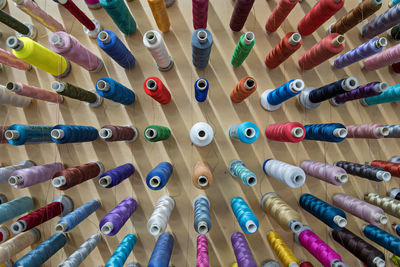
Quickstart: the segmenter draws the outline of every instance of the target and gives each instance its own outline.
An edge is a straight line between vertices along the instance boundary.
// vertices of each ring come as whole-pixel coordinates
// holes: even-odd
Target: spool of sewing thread
[[[300,166],[305,172],[308,175],[326,182],[335,185],[340,186],[348,181],[348,176],[345,170],[342,168],[324,163],[308,160],[302,162]]]
[[[280,0],[273,10],[266,23],[265,28],[267,32],[272,33],[276,31],[281,25],[290,13],[295,6],[299,1],[300,0]]]
[[[267,239],[271,247],[274,251],[283,265],[285,267],[298,267],[299,263],[299,261],[292,251],[290,249],[288,246],[278,233],[273,231],[269,231],[267,234]]]
[[[134,67],[136,62],[135,58],[132,54],[124,44],[117,36],[115,33],[109,30],[105,30],[100,32],[97,36],[97,43],[101,49],[109,55],[116,62],[122,67],[126,69],[130,69]]]
[[[252,32],[246,32],[240,37],[239,41],[236,46],[231,59],[231,64],[236,67],[239,67],[245,60],[248,56],[255,43],[255,34]]]
[[[157,68],[161,71],[166,71],[170,70],[173,66],[174,62],[172,58],[169,54],[166,47],[161,34],[157,31],[153,30],[150,30],[145,33],[143,37],[143,42],[146,47],[154,58]]]
[[[145,92],[145,93],[161,104],[166,105],[164,104],[168,104],[171,100],[171,95],[167,88],[166,87],[160,79],[156,77],[150,77],[145,80],[143,87]]]
[[[65,31],[64,26],[61,24],[49,14],[47,13],[37,5],[38,4],[31,0],[12,0],[16,3],[15,4],[19,9],[27,14],[47,28],[51,31],[54,32],[61,31]]]
[[[398,267],[399,265],[400,267],[400,257],[391,253],[387,256],[391,259],[391,260],[394,265]]]
[[[128,142],[132,142],[136,140],[138,136],[138,133],[137,128],[131,125],[124,126],[108,125],[104,125],[99,131],[99,135],[102,140],[108,142],[123,141]]]
[[[93,161],[95,162],[90,162],[85,164],[73,167],[62,170],[54,174],[52,178],[52,185],[59,190],[66,190],[82,183],[90,179],[96,178],[100,176],[104,171],[104,167],[102,163],[98,161]]]
[[[92,235],[76,250],[64,261],[57,266],[58,267],[78,267],[89,255],[97,246],[101,239],[101,234],[97,233]]]
[[[207,28],[208,10],[209,0],[192,0],[192,8],[193,26],[195,30],[200,29],[205,29]]]
[[[389,181],[391,178],[391,174],[382,168],[366,165],[344,161],[339,161],[334,163],[334,165],[344,169],[348,174],[350,174],[373,181],[379,182],[384,181]]]
[[[386,66],[396,63],[400,61],[400,44],[395,46],[394,46],[384,50],[383,51],[372,56],[366,59],[363,64],[363,68],[370,71],[373,71]],[[400,7],[399,5],[399,9],[400,11]]]
[[[384,92],[389,88],[387,83],[385,82],[372,82],[367,84],[359,86],[359,87],[353,90],[340,95],[330,99],[330,103],[335,106],[339,106],[344,104],[345,102],[349,101],[353,101],[358,99],[362,99],[368,97],[370,97],[382,94]]]
[[[96,90],[98,94],[102,97],[109,99],[113,101],[124,105],[128,105],[133,104],[136,98],[135,93],[131,90],[116,81],[112,79],[107,77],[103,77],[98,80],[96,84]]]
[[[48,143],[52,142],[50,134],[52,126],[33,125],[28,125],[14,124],[9,127],[5,133],[5,136],[9,143],[16,146],[21,145],[33,144]]]
[[[389,31],[388,36],[392,38],[392,39],[397,41],[400,40],[400,24],[399,24],[395,26]]]
[[[366,98],[360,100],[360,103],[365,106],[375,105],[379,104],[388,103],[399,101],[400,101],[400,84],[397,85],[389,86],[389,88],[381,94],[380,95]]]
[[[292,55],[296,51],[301,47],[303,41],[300,34],[293,32],[288,32],[282,39],[267,56],[265,60],[265,64],[269,69],[273,69],[277,67]],[[293,3],[295,3],[299,0],[293,0],[293,2],[289,0],[280,0],[283,1]]]
[[[86,5],[90,8],[92,9],[96,9],[101,8],[101,3],[100,5],[99,0],[85,0]]]
[[[302,186],[305,182],[306,178],[304,171],[300,168],[296,166],[283,162],[273,159],[267,159],[263,164],[263,169],[266,174],[270,176],[292,188],[298,188]]]
[[[70,64],[68,60],[36,42],[26,37],[17,38],[13,36],[7,37],[6,43],[8,47],[12,48],[12,51],[15,56],[51,74],[57,78],[62,78],[66,77],[69,73],[71,68]]]
[[[373,225],[365,225],[362,227],[362,231],[365,236],[372,241],[383,247],[389,251],[399,256],[400,252],[400,239],[385,231]]]
[[[88,91],[79,87],[76,86],[69,83],[55,81],[51,83],[51,88],[57,93],[61,95],[81,101],[85,102],[89,107],[98,107],[102,102],[102,97],[96,93],[96,90],[92,90]]]
[[[273,141],[297,143],[304,139],[305,135],[305,131],[304,127],[301,123],[295,122],[286,122],[288,123],[284,123],[272,124],[266,127],[265,134],[267,138],[268,139]]]
[[[238,267],[257,267],[257,266],[250,249],[245,237],[242,233],[238,232],[235,232],[231,237],[231,241],[235,256],[237,261]]]
[[[377,160],[375,160],[371,162],[370,165],[376,167],[381,168],[390,173],[392,175],[390,176],[400,177],[400,164],[398,163],[389,162],[385,161]]]
[[[7,90],[5,86],[0,85],[0,104],[3,105],[11,105],[17,107],[23,107],[21,108],[28,106],[31,102],[31,98],[26,97],[17,95],[12,93]],[[6,138],[5,137],[4,134],[3,132],[2,139]]]
[[[234,214],[242,230],[247,234],[252,234],[258,231],[259,223],[258,219],[243,198],[239,197],[236,197],[231,200],[231,207]]]
[[[205,267],[210,266],[209,261],[208,244],[207,237],[204,235],[199,235],[197,238],[197,250],[196,267]]]
[[[204,122],[199,122],[195,124],[191,127],[190,134],[190,138],[192,143],[197,146],[201,147],[209,145],[212,141],[214,136],[214,132],[211,126],[208,124]]]
[[[198,29],[193,32],[191,40],[192,50],[192,62],[195,67],[199,69],[203,69],[208,65],[211,51],[213,43],[213,38],[212,33],[205,29]]]
[[[255,186],[257,183],[257,179],[255,174],[246,168],[246,167],[243,161],[239,160],[235,160],[231,161],[228,167],[230,174],[234,177],[241,179],[244,185],[249,186]]]
[[[58,221],[55,227],[56,232],[68,232],[74,228],[93,213],[100,207],[100,202],[97,200],[91,200],[69,213]]]
[[[336,68],[341,69],[357,62],[363,59],[367,58],[376,54],[382,51],[383,47],[387,46],[387,39],[383,37],[379,38],[374,38],[368,41],[346,53],[338,57],[334,61],[333,66]],[[365,1],[361,3],[369,2]]]
[[[330,123],[326,124],[314,124],[306,125],[304,126],[305,130],[305,140],[312,140],[330,142],[341,142],[345,139],[347,135],[347,131],[345,126],[339,123]]]
[[[18,37],[19,37],[23,36],[28,38],[35,39],[37,35],[37,30],[32,24],[28,23],[23,23],[18,20],[12,16],[5,12],[0,9],[0,22],[18,32]]]
[[[15,56],[10,52],[7,51],[0,48],[0,63],[7,65],[20,70],[27,71],[31,69],[32,68],[30,64],[22,60]]]
[[[273,111],[279,109],[282,103],[299,94],[304,88],[304,84],[303,80],[299,79],[294,79],[296,80],[291,80],[286,83],[275,89],[269,89],[265,91],[261,96],[261,104],[263,108],[269,111]]]
[[[14,188],[19,189],[25,188],[37,184],[50,180],[54,174],[60,171],[64,170],[64,165],[59,162],[52,162],[54,163],[45,164],[17,170],[11,173],[11,175],[8,180],[9,184],[13,186]]]
[[[242,30],[255,1],[256,0],[236,0],[230,22],[230,26],[231,30],[237,32],[241,30]]]
[[[168,32],[170,27],[170,23],[168,15],[166,8],[166,5],[165,0],[148,0],[148,3],[152,12],[155,21],[160,31],[164,32]]]
[[[171,132],[168,127],[161,126],[157,125],[151,125],[147,127],[146,128],[144,132],[144,136],[147,141],[153,142],[157,142],[161,141],[166,140],[171,136]]]
[[[394,188],[392,189],[388,192],[388,196],[397,200],[400,200],[400,189],[398,188]]]
[[[0,262],[4,262],[10,259],[17,254],[40,240],[41,235],[38,229],[34,228],[26,232],[14,236],[5,242],[1,244],[0,245]]]
[[[193,200],[194,216],[194,228],[197,233],[201,235],[203,235],[207,233],[211,230],[212,224],[211,225],[210,210],[210,203],[209,199],[205,196],[203,195],[199,195]]]
[[[334,205],[357,217],[358,217],[374,225],[387,224],[388,219],[383,210],[376,206],[370,204],[357,198],[352,197],[348,195],[339,193],[332,196],[332,201]]]
[[[146,183],[149,188],[153,190],[159,190],[163,188],[167,184],[169,179],[171,176],[173,171],[173,167],[171,163],[167,162],[161,162],[153,169],[149,172],[146,178]]]
[[[400,4],[400,1],[398,0],[390,0],[388,4],[389,9],[390,8],[398,4],[399,2]]]
[[[206,100],[209,88],[209,84],[208,81],[204,78],[200,78],[195,82],[194,87],[195,97],[198,102],[203,102]]]
[[[49,37],[50,49],[58,54],[75,63],[79,65],[85,69],[92,72],[99,72],[103,69],[103,64],[102,60],[93,53],[77,40],[76,38],[69,34],[62,31],[58,31]]]
[[[126,222],[137,209],[137,203],[135,199],[131,198],[125,198],[100,221],[99,227],[102,233],[107,236],[112,236],[116,235]]]
[[[175,202],[173,198],[168,195],[164,195],[158,199],[156,206],[155,204],[154,210],[150,218],[147,223],[147,229],[150,234],[154,236],[156,236],[165,232],[168,222],[170,216],[175,206]]]
[[[20,197],[9,201],[0,205],[0,223],[3,223],[15,218],[32,209],[33,209],[34,204],[32,198],[26,196],[24,197]]]
[[[379,250],[362,239],[347,229],[343,228],[341,229],[337,229],[332,231],[332,238],[365,264],[368,267],[382,267],[386,266],[384,254]]]
[[[367,24],[363,26],[361,33],[362,37],[367,38],[371,38],[383,32],[400,23],[400,6],[396,5],[385,12],[379,16],[372,20]]]
[[[248,76],[241,79],[236,85],[232,91],[230,95],[230,98],[233,103],[240,103],[243,101],[253,93],[257,88],[257,84],[254,78]]]
[[[9,82],[5,85],[6,89],[19,95],[32,98],[41,100],[53,103],[62,103],[63,101],[63,97],[53,92],[39,88],[26,84],[18,82]]]
[[[123,266],[129,255],[133,249],[136,243],[137,239],[137,237],[133,234],[127,234],[121,242],[116,249],[113,254],[107,262],[105,266],[106,267]]]
[[[379,207],[383,209],[386,213],[398,218],[400,218],[400,201],[396,199],[392,198],[388,196],[381,196],[378,194],[374,193],[371,193],[364,195],[364,200],[369,203]]]
[[[117,26],[121,32],[127,35],[133,34],[136,30],[136,23],[134,19],[127,6],[123,0],[99,0],[99,1],[102,6],[106,11],[113,21]]]
[[[174,242],[174,237],[169,233],[164,233],[159,236],[155,246],[152,253],[151,257],[148,263],[147,267],[158,267],[165,266],[165,267],[169,266],[169,264],[172,253]]]
[[[372,139],[376,139],[383,138],[389,134],[389,128],[383,125],[379,124],[361,124],[359,125],[348,125],[346,126],[348,133],[347,138],[355,138]]]
[[[96,128],[90,126],[68,125],[57,125],[52,128],[51,133],[51,137],[53,141],[58,144],[74,143],[91,142],[96,140],[98,136],[98,132]]]
[[[340,209],[331,205],[324,201],[310,194],[302,194],[299,200],[299,203],[302,208],[333,229],[339,229],[345,227],[347,224],[346,214]]]
[[[6,226],[0,225],[0,244],[8,239],[9,236],[9,232]]]
[[[238,140],[244,143],[249,144],[253,143],[258,139],[259,135],[259,129],[257,125],[255,123],[251,122],[246,122],[239,124],[235,124],[230,127],[228,132],[229,136],[232,140]]]
[[[196,188],[204,190],[208,188],[212,185],[213,181],[213,176],[210,167],[207,162],[202,161],[198,161],[195,165],[194,167],[192,179],[193,183]]]
[[[22,161],[15,165],[12,165],[0,168],[0,184],[8,183],[8,180],[11,175],[14,171],[26,168],[29,168],[36,165],[33,161],[27,160],[23,161]],[[1,201],[0,204],[2,204]]]
[[[100,186],[104,187],[105,188],[111,188],[119,184],[134,174],[135,170],[134,166],[130,163],[127,163],[110,170],[109,170],[102,174],[101,175],[99,181]]]
[[[66,244],[67,239],[65,235],[61,233],[56,233],[48,239],[32,250],[14,263],[14,266],[21,266],[38,267],[42,266],[45,262]]]

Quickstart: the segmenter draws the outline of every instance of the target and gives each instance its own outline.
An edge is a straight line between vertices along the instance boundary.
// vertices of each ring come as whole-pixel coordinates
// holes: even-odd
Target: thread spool
[[[134,19],[127,6],[123,0],[99,0],[100,3],[105,10],[117,26],[121,32],[127,35],[133,34],[136,30],[136,23]]]
[[[149,267],[168,266],[169,266],[170,259],[171,257],[174,244],[174,237],[169,233],[162,233],[158,238],[147,266]]]
[[[25,37],[33,39],[35,39],[37,35],[37,30],[32,24],[28,23],[23,23],[18,20],[12,16],[0,9],[0,22],[1,22],[12,29],[18,32],[17,36],[20,37]]]
[[[241,179],[244,185],[249,186],[255,186],[257,183],[257,179],[255,174],[246,168],[246,167],[243,161],[239,160],[235,160],[231,161],[228,167],[230,174],[234,177]]]
[[[400,101],[400,84],[396,85],[390,86],[387,90],[380,94],[381,95],[365,98],[360,100],[360,102],[363,106],[367,106],[393,102]]]
[[[94,161],[81,165],[69,168],[59,171],[52,176],[52,184],[56,189],[61,190],[66,190],[93,178],[96,178],[101,175],[104,171],[104,167],[102,163],[98,161]]]
[[[348,132],[347,138],[355,138],[372,139],[376,139],[383,138],[389,134],[389,128],[383,125],[379,124],[360,124],[358,125],[347,125],[346,128]]]
[[[157,202],[154,208],[154,210],[150,218],[147,223],[147,229],[150,234],[154,236],[157,236],[164,233],[166,229],[169,219],[170,216],[175,206],[175,202],[173,198],[168,195],[163,195],[165,196],[160,197]]]
[[[211,126],[208,124],[204,122],[199,122],[195,124],[191,127],[190,134],[190,138],[192,143],[196,146],[203,147],[209,145],[212,141],[214,137],[214,132]]]
[[[15,218],[32,209],[33,209],[34,204],[32,198],[25,196],[24,197],[20,197],[9,201],[0,205],[0,223],[3,223]]]
[[[209,89],[209,85],[208,81],[204,78],[201,78],[197,80],[194,85],[195,93],[195,97],[198,102],[203,102],[206,100],[208,91]]]
[[[212,185],[213,181],[213,176],[210,167],[207,162],[202,161],[198,161],[195,165],[194,167],[192,179],[193,183],[196,188],[204,190],[209,188]]]
[[[9,90],[7,90],[5,86],[0,85],[0,104],[3,105],[9,105],[17,107],[27,107],[31,102],[31,98],[26,97],[17,95],[9,92]],[[4,133],[2,138],[5,138]],[[1,54],[0,56],[1,58]]]
[[[358,99],[362,99],[366,97],[370,97],[382,94],[384,92],[388,89],[388,84],[385,82],[372,82],[367,84],[359,86],[357,89],[345,93],[330,99],[330,103],[335,106],[339,106],[349,101],[353,101]]]
[[[105,30],[100,32],[97,36],[97,43],[101,49],[105,52],[116,62],[122,67],[126,69],[130,69],[134,67],[136,62],[135,58],[132,54],[124,44],[117,36],[115,33],[109,30]]]
[[[145,93],[161,104],[166,105],[164,104],[168,104],[171,100],[171,95],[167,88],[166,87],[160,79],[156,77],[150,77],[145,80],[143,87],[144,87],[144,89]]]
[[[261,96],[261,104],[263,108],[269,111],[273,111],[279,109],[284,101],[286,101],[293,97],[297,95],[302,91],[305,86],[303,80],[299,79],[294,79],[296,80],[291,80],[286,83],[275,89],[269,89],[264,92]]]
[[[392,230],[393,228],[394,232],[396,232],[397,235],[400,236],[400,225],[393,223],[392,226]]]
[[[9,232],[6,226],[0,225],[0,244],[7,240],[9,236]]]
[[[68,232],[74,228],[88,217],[97,210],[100,206],[100,202],[97,200],[91,200],[71,212],[67,214],[58,221],[55,227],[55,231],[58,232]]]
[[[197,250],[196,267],[200,267],[205,266],[203,267],[209,266],[209,261],[208,244],[207,237],[204,235],[199,235],[197,238]]]
[[[304,126],[305,130],[305,139],[308,140],[312,140],[330,142],[341,142],[346,139],[347,134],[347,130],[345,126],[339,123],[329,123],[327,124],[314,124],[306,125]]]
[[[387,30],[400,23],[400,16],[399,18],[400,10],[400,6],[398,5],[397,5],[389,9],[379,16],[372,20],[367,24],[364,25],[361,31],[361,33],[362,37],[367,38],[371,38]]]
[[[399,2],[400,4],[400,1],[398,0],[390,0],[388,4],[389,9],[390,8],[398,4]]]
[[[159,32],[154,30],[150,30],[145,33],[143,37],[143,42],[146,47],[154,58],[157,68],[161,71],[166,71],[170,70],[173,66],[174,62],[172,58],[168,52],[164,42],[162,36]]]
[[[400,239],[381,229],[373,225],[366,225],[362,227],[362,231],[365,236],[372,241],[383,247],[389,251],[397,255],[400,254]]]
[[[247,234],[253,234],[258,231],[259,223],[258,218],[255,216],[253,212],[243,198],[239,197],[236,197],[231,200],[231,207],[234,214],[243,232]]]
[[[237,262],[238,267],[257,267],[257,266],[254,259],[248,244],[245,237],[242,233],[238,232],[235,232],[231,237],[231,241],[234,252]]]
[[[45,101],[53,103],[61,103],[63,102],[63,98],[57,94],[53,92],[39,88],[26,84],[18,82],[8,82],[5,87],[8,90],[22,96],[28,97]]]
[[[250,53],[255,43],[255,34],[252,32],[246,32],[240,37],[239,41],[236,46],[231,59],[231,64],[236,67],[238,67],[243,63]]]
[[[392,175],[390,176],[400,177],[400,164],[391,162],[378,160],[375,160],[370,163],[371,166],[381,168],[390,173]]]
[[[265,28],[268,33],[272,33],[276,31],[281,25],[299,1],[300,0],[280,0],[277,4],[273,10],[266,23]]]
[[[125,198],[103,218],[100,222],[99,226],[100,230],[104,235],[109,236],[113,236],[117,234],[126,222],[137,209],[137,203],[135,199],[131,198]]]
[[[363,64],[363,68],[369,71],[373,71],[392,64],[396,63],[400,61],[400,45],[395,45],[376,54],[366,59]],[[399,5],[399,9],[400,11],[400,7]]]
[[[97,246],[101,239],[101,235],[97,233],[92,235],[76,250],[64,261],[57,266],[58,267],[76,267],[80,265],[89,255]]]
[[[98,136],[98,132],[96,128],[90,126],[68,125],[57,125],[52,128],[50,135],[53,141],[58,144],[75,143],[91,142],[96,140]]]
[[[272,124],[266,127],[265,134],[267,138],[268,139],[273,141],[297,143],[303,140],[305,136],[305,131],[304,127],[301,123],[295,122],[286,122],[288,123],[284,123]]]
[[[195,67],[199,69],[203,69],[208,65],[210,57],[210,55],[213,43],[213,37],[211,33],[206,29],[198,29],[193,32],[191,39],[192,51],[192,62]]]
[[[209,0],[192,0],[192,8],[193,26],[195,30],[202,28],[204,29],[207,28],[208,10]]]
[[[160,31],[164,32],[168,32],[170,27],[170,23],[168,15],[166,8],[166,5],[165,0],[148,0],[148,3],[152,12],[155,21]]]
[[[10,144],[16,146],[20,145],[35,144],[44,143],[48,143],[52,142],[50,134],[52,127],[50,126],[32,125],[28,125],[14,124],[8,127],[5,133],[5,137]]]
[[[303,42],[302,38],[300,34],[295,32],[288,32],[280,41],[266,57],[265,62],[266,66],[270,69],[273,69],[277,67],[286,60],[296,51],[300,48]],[[284,2],[297,3],[299,0],[282,0],[278,3]]]
[[[395,199],[388,196],[381,196],[378,194],[374,193],[371,193],[364,195],[364,200],[369,203],[373,205],[377,206],[383,209],[386,213],[398,218],[400,218],[400,201]]]
[[[138,131],[135,126],[130,125],[124,126],[108,125],[104,125],[99,131],[99,135],[102,140],[108,142],[123,141],[128,142],[132,142],[136,140],[138,136]]]
[[[267,233],[267,239],[271,247],[274,251],[283,265],[285,267],[298,267],[299,265],[299,261],[292,251],[290,249],[288,246],[277,232],[271,231]]]
[[[350,174],[373,181],[379,182],[384,181],[388,182],[391,178],[391,173],[387,172],[382,168],[366,165],[344,161],[339,161],[334,163],[334,165],[344,169],[348,174]]]
[[[57,93],[61,95],[81,101],[85,102],[89,107],[98,107],[103,102],[102,97],[99,96],[96,92],[96,90],[92,90],[88,91],[86,90],[76,86],[69,83],[55,81],[51,83],[51,88]]]
[[[332,201],[334,205],[353,215],[362,219],[374,225],[387,224],[388,219],[383,210],[376,206],[370,204],[357,198],[352,197],[348,195],[339,193],[332,196]]]
[[[26,232],[14,236],[0,245],[0,262],[4,262],[10,259],[17,254],[40,240],[41,235],[38,229],[34,228]]]
[[[10,52],[7,51],[0,48],[0,63],[4,64],[11,67],[21,70],[26,71],[30,70],[32,67],[29,63],[24,61],[21,59],[20,59]]]
[[[101,3],[100,5],[99,0],[85,0],[86,5],[91,9],[97,9],[101,8]]]
[[[241,30],[242,30],[255,1],[256,0],[236,0],[235,3],[232,15],[230,21],[230,26],[231,30],[237,32]]]
[[[170,138],[171,134],[171,132],[169,128],[164,126],[154,125],[150,125],[145,129],[144,134],[144,136],[147,141],[153,142],[157,142],[166,140]]]
[[[171,163],[167,162],[161,162],[153,169],[149,172],[146,178],[146,183],[149,188],[153,190],[159,190],[166,186],[171,176],[173,171],[173,167]]]
[[[205,196],[203,195],[199,195],[193,200],[194,216],[194,228],[197,233],[201,235],[204,235],[210,231],[212,226],[211,222],[210,213],[210,203],[209,199]]]
[[[267,159],[263,164],[263,169],[266,174],[270,176],[292,188],[298,188],[302,186],[305,182],[306,178],[304,171],[300,168],[296,166],[283,162],[273,159]]]
[[[348,176],[345,170],[342,168],[324,163],[308,160],[302,162],[300,166],[305,172],[308,175],[326,182],[335,185],[340,186],[348,182]]]
[[[133,104],[136,98],[135,93],[131,90],[116,81],[112,79],[107,77],[103,77],[98,80],[96,84],[96,90],[98,94],[102,97],[106,98],[118,103],[125,105],[129,105]]]
[[[259,129],[255,123],[251,122],[246,122],[239,124],[235,124],[230,127],[228,132],[229,136],[232,140],[238,140],[244,143],[249,144],[253,143],[258,139],[259,135]]]
[[[400,41],[400,25],[397,25],[393,27],[390,31],[389,33],[388,31],[388,36],[394,40],[398,41],[399,39]]]
[[[388,192],[388,196],[394,199],[399,200],[400,200],[400,189],[398,188],[393,188]]]
[[[51,74],[57,78],[62,78],[66,77],[69,73],[71,68],[69,61],[49,49],[30,39],[26,37],[22,37],[18,38],[11,36],[7,38],[6,43],[8,47],[12,48],[12,53],[17,57],[37,67],[38,68]]]
[[[390,252],[389,257],[391,260],[393,264],[396,264],[394,265],[398,267],[399,265],[400,267],[400,257],[395,255],[391,253]]]
[[[241,79],[236,85],[232,91],[230,95],[230,98],[233,103],[240,103],[243,101],[253,93],[254,93],[257,88],[257,84],[254,78],[248,76]]]
[[[99,183],[101,187],[107,188],[111,188],[118,185],[126,179],[127,179],[134,174],[135,170],[134,166],[130,163],[127,163],[107,171],[104,173],[100,175]]]
[[[133,234],[127,234],[123,239],[116,249],[113,254],[107,262],[105,266],[105,267],[122,266],[123,266],[129,255],[133,249],[137,241],[137,237]]]
[[[14,171],[26,168],[29,168],[36,165],[33,161],[27,160],[23,161],[22,161],[17,164],[4,167],[0,168],[0,184],[8,183],[8,180],[11,175]],[[2,204],[1,200],[0,203],[1,204]]]

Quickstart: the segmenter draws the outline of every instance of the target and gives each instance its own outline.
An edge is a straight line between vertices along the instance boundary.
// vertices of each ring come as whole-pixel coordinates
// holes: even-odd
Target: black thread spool
[[[390,173],[385,171],[383,168],[375,167],[367,165],[363,165],[361,164],[344,161],[339,161],[334,163],[335,166],[343,168],[347,173],[353,175],[368,179],[369,180],[379,182],[384,181],[388,181],[392,178],[391,177]]]
[[[23,36],[28,37],[32,39],[35,39],[37,35],[37,31],[32,24],[28,23],[23,23],[13,17],[7,13],[1,10],[0,11],[0,22],[4,23],[4,24],[13,29],[19,33],[18,35],[19,37]]]

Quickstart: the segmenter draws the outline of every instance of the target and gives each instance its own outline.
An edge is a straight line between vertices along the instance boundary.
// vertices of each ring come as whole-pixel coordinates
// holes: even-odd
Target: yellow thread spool
[[[166,8],[165,0],[148,0],[149,5],[152,11],[153,15],[158,27],[162,32],[166,32],[169,31],[170,25],[170,23],[168,15]]]
[[[238,267],[238,264],[236,263],[234,263],[230,266],[233,267]]]
[[[11,48],[14,55],[19,58],[59,78],[65,77],[69,73],[70,69],[70,63],[63,57],[27,37],[22,37],[18,38],[14,37],[8,37],[7,40],[7,45]]]
[[[270,245],[284,266],[285,267],[298,267],[299,265],[299,261],[284,241],[279,235],[277,232],[272,231],[267,234],[267,239]]]

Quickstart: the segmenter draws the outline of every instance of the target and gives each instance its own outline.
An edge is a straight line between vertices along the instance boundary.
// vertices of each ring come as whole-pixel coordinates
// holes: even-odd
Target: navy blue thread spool
[[[199,196],[195,198],[193,202],[194,212],[194,227],[195,231],[199,234],[204,234],[208,233],[211,229],[210,207],[210,203],[208,198],[206,196],[200,195]]]
[[[169,265],[174,243],[174,237],[169,233],[164,233],[160,235],[154,248],[150,259],[148,264],[147,267],[168,267]]]
[[[343,79],[321,87],[316,89],[312,87],[309,87],[302,91],[299,98],[300,102],[305,108],[310,109],[314,109],[319,107],[320,103],[334,97],[352,90],[358,87],[358,80],[354,77],[348,77],[350,78]]]
[[[209,86],[209,84],[207,80],[203,78],[201,78],[196,81],[194,86],[195,92],[195,97],[198,102],[203,102],[206,100],[208,92]]]
[[[112,58],[121,66],[126,69],[132,69],[135,65],[136,61],[133,55],[123,43],[116,35],[116,34],[109,30],[104,30],[99,33],[97,37],[97,42],[101,49],[104,51]]]
[[[171,163],[167,162],[161,162],[161,163],[157,165],[154,169],[149,172],[146,178],[146,183],[149,188],[153,190],[159,190],[163,188],[167,183],[173,171],[173,167]]]
[[[345,126],[339,123],[329,123],[327,124],[316,124],[304,125],[304,127],[306,131],[305,137],[304,139],[308,140],[312,140],[330,142],[339,142],[344,141],[347,135],[347,130]]]
[[[400,225],[399,224],[393,223],[392,226],[393,230],[395,231],[398,236],[400,236]]]
[[[103,77],[98,80],[96,84],[96,90],[99,95],[103,97],[124,105],[129,105],[134,103],[136,97],[134,92],[113,79],[107,77]]]
[[[100,176],[99,183],[102,187],[107,188],[111,188],[119,184],[129,177],[134,174],[135,170],[134,166],[130,163],[127,163],[110,170],[107,171]]]
[[[303,80],[299,79],[291,80],[286,83],[275,89],[269,89],[264,92],[261,96],[261,104],[263,108],[269,111],[273,111],[279,109],[282,103],[295,96],[301,92],[305,86]]]
[[[208,64],[210,56],[213,40],[212,34],[207,30],[205,29],[197,29],[192,35],[191,43],[192,45],[192,59],[193,65],[197,68],[201,69],[205,68]]]
[[[326,224],[333,229],[339,229],[344,227],[347,225],[346,214],[340,209],[329,204],[314,196],[310,194],[302,194],[299,200],[299,203],[302,208]]]
[[[400,255],[400,239],[385,231],[375,226],[370,224],[371,225],[364,225],[361,230],[366,237],[372,241],[383,247],[389,251],[396,255]]]
[[[96,128],[90,126],[68,125],[57,125],[52,128],[51,133],[51,138],[54,142],[59,144],[72,143],[90,142],[96,140],[98,136],[98,132]]]
[[[19,146],[17,145],[35,144],[44,143],[48,143],[52,142],[50,134],[52,128],[51,126],[33,125],[27,125],[15,124],[10,126],[4,134],[8,142],[12,145]]]

